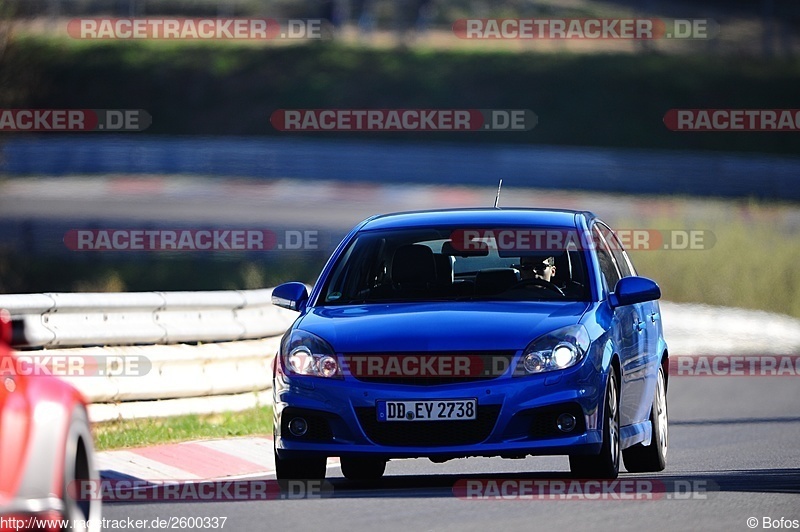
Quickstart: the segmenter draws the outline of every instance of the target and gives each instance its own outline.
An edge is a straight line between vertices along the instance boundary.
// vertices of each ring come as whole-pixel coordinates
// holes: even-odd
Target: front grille
[[[375,407],[357,407],[355,410],[361,426],[369,439],[379,445],[400,446],[439,446],[475,444],[484,441],[490,434],[495,425],[500,409],[500,405],[478,405],[477,420],[441,421],[383,422],[378,422]]]
[[[344,355],[348,375],[362,382],[381,384],[390,384],[414,386],[431,386],[490,380],[499,377],[509,369],[515,351],[436,351],[434,352],[391,352],[349,353]],[[408,357],[418,357],[426,360],[441,358],[452,361],[459,360],[468,364],[468,370],[459,372],[446,366],[433,365],[433,373],[430,365],[411,364],[412,374],[404,374],[402,360]]]

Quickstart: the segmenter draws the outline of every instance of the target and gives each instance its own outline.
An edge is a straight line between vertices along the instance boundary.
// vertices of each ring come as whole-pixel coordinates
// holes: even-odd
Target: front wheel
[[[610,371],[606,389],[603,428],[603,440],[600,453],[596,455],[569,455],[571,473],[578,478],[593,478],[612,479],[617,478],[619,472],[620,448],[619,401],[616,372],[612,367]]]
[[[83,497],[84,485],[99,484],[99,476],[96,469],[93,439],[91,434],[88,416],[83,406],[76,406],[73,411],[66,438],[64,453],[63,492],[64,518],[72,521],[74,525],[74,530],[81,530],[87,532],[101,531],[102,503],[101,498],[96,496]]]
[[[652,429],[652,436],[650,445],[636,444],[622,451],[624,464],[628,472],[655,472],[664,470],[666,465],[666,458],[668,447],[668,422],[666,392],[666,382],[662,365],[658,372],[656,388],[650,418]]]

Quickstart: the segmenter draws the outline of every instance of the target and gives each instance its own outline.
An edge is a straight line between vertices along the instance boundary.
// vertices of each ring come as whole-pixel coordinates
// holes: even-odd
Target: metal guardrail
[[[12,341],[20,356],[41,355],[41,359],[80,360],[89,365],[103,356],[123,360],[146,360],[146,371],[66,374],[60,376],[77,388],[90,403],[89,416],[95,422],[128,417],[145,417],[210,412],[233,408],[247,408],[263,402],[271,385],[271,363],[279,345],[280,337],[296,317],[296,313],[271,305],[271,289],[243,291],[111,293],[57,293],[0,295],[0,307],[10,311],[17,330]]]
[[[8,309],[14,319],[24,322],[25,339],[18,341],[15,347],[36,348],[142,345],[233,341],[273,337],[283,333],[297,315],[271,305],[271,289],[244,291],[172,292],[112,293],[59,293],[0,295],[0,308]]]
[[[90,403],[112,403],[221,396],[265,391],[271,388],[271,363],[280,343],[280,336],[267,339],[209,343],[196,345],[183,344],[94,348],[51,349],[46,352],[51,358],[79,358],[86,361],[85,366],[90,366],[101,357],[112,357],[119,362],[119,371],[103,375],[89,374],[66,375],[61,377],[80,390]],[[128,372],[124,367],[132,361],[137,365]]]

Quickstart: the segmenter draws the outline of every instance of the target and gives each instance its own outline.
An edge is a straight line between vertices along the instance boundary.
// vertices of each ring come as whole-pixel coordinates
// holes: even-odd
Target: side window
[[[607,244],[598,229],[596,224],[592,231],[597,255],[601,271],[606,283],[607,290],[612,292],[621,276],[616,264]]]
[[[622,245],[617,237],[608,227],[603,224],[597,224],[598,227],[606,242],[609,246],[619,269],[622,277],[627,277],[635,275],[635,271]]]

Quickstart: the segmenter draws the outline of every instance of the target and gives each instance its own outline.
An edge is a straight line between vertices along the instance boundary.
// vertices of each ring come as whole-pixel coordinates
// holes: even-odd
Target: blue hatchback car
[[[668,352],[661,328],[658,284],[638,275],[615,232],[590,212],[530,209],[457,209],[379,215],[359,223],[336,248],[309,295],[304,283],[285,283],[273,289],[273,304],[298,311],[300,315],[283,337],[274,366],[274,435],[276,470],[279,479],[324,478],[327,457],[340,457],[343,474],[350,480],[378,479],[391,458],[426,457],[435,462],[474,456],[521,458],[531,455],[568,455],[572,473],[579,478],[617,478],[621,457],[629,472],[659,471],[665,468],[668,438],[667,404]]]

